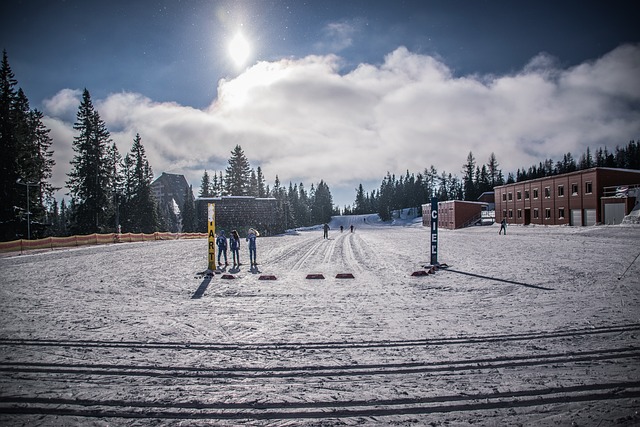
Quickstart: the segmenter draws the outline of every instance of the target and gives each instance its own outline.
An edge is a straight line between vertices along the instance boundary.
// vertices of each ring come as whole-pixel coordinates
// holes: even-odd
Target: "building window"
[[[538,197],[538,189],[536,188],[534,189],[533,190],[533,197],[534,199],[538,199],[539,195]]]
[[[516,194],[516,198],[517,200],[521,200],[522,199],[522,195],[521,191],[518,191]]]
[[[547,199],[551,197],[550,187],[545,187],[544,190],[544,197]]]
[[[564,219],[565,215],[565,209],[563,208],[559,208],[558,213],[558,218],[560,219]]]
[[[578,184],[576,183],[572,183],[572,195],[574,196],[578,195]]]
[[[534,208],[533,214],[533,218],[536,219],[540,218],[539,217],[539,212],[538,208]]]
[[[523,210],[519,209],[517,211],[517,218],[520,219],[522,218],[522,211]]]
[[[530,196],[529,190],[525,190],[525,200],[529,200]]]
[[[557,192],[558,197],[563,197],[564,195],[564,186],[559,184]]]
[[[512,193],[510,191],[508,194],[508,200],[511,201],[512,201],[513,197]]]
[[[585,194],[591,194],[592,192],[592,182],[586,182],[585,185]]]
[[[503,193],[502,196],[502,201],[506,201],[506,193]]]
[[[509,213],[508,211],[509,217],[510,219],[513,218],[513,210],[511,209],[509,209]]]
[[[503,218],[506,218],[507,216],[507,210],[505,210],[507,209],[503,210],[502,215]]]
[[[550,218],[551,220],[551,209],[549,208],[545,208],[545,219],[549,220]]]

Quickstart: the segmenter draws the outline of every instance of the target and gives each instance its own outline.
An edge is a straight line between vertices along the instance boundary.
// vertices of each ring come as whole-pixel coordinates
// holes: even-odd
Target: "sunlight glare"
[[[248,42],[244,36],[239,31],[233,38],[230,42],[228,47],[229,55],[237,67],[241,66],[245,64],[249,57],[250,53],[250,47]]]

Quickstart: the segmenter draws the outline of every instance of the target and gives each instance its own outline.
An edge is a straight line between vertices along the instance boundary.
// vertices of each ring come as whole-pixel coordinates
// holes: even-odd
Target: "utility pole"
[[[28,234],[27,236],[29,241],[31,239],[30,228],[30,201],[29,186],[34,187],[39,186],[39,183],[22,182],[20,178],[16,182],[17,184],[26,186],[27,210],[26,214],[27,216],[27,229]]]

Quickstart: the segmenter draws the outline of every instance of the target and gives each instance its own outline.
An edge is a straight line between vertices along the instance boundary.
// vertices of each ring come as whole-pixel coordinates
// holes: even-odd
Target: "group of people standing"
[[[225,266],[229,266],[227,255],[228,248],[231,250],[233,266],[233,268],[241,266],[239,253],[240,247],[240,236],[236,230],[232,230],[228,242],[224,230],[222,230],[216,239],[216,243],[218,250],[218,265],[222,265],[221,258],[223,257]],[[251,268],[257,266],[257,255],[256,238],[260,235],[258,231],[252,228],[250,228],[247,234],[246,240],[248,243],[250,262]]]
[[[328,232],[330,229],[329,225],[326,222],[323,226],[323,238],[325,239],[329,239]],[[350,232],[353,233],[354,231],[354,224],[350,225]],[[344,228],[341,224],[340,229],[341,234],[344,230]]]

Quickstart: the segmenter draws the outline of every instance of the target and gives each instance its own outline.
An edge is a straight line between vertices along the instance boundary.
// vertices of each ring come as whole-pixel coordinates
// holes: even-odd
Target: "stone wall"
[[[200,198],[196,199],[196,210],[198,217],[198,230],[202,232],[207,232],[207,213],[208,203],[215,203],[215,210],[216,232],[224,230],[227,237],[234,228],[244,238],[249,228],[253,228],[259,231],[260,234],[265,236],[277,233],[276,226],[276,210],[277,202],[275,198],[258,198],[247,196],[224,196],[226,197],[206,198]]]

